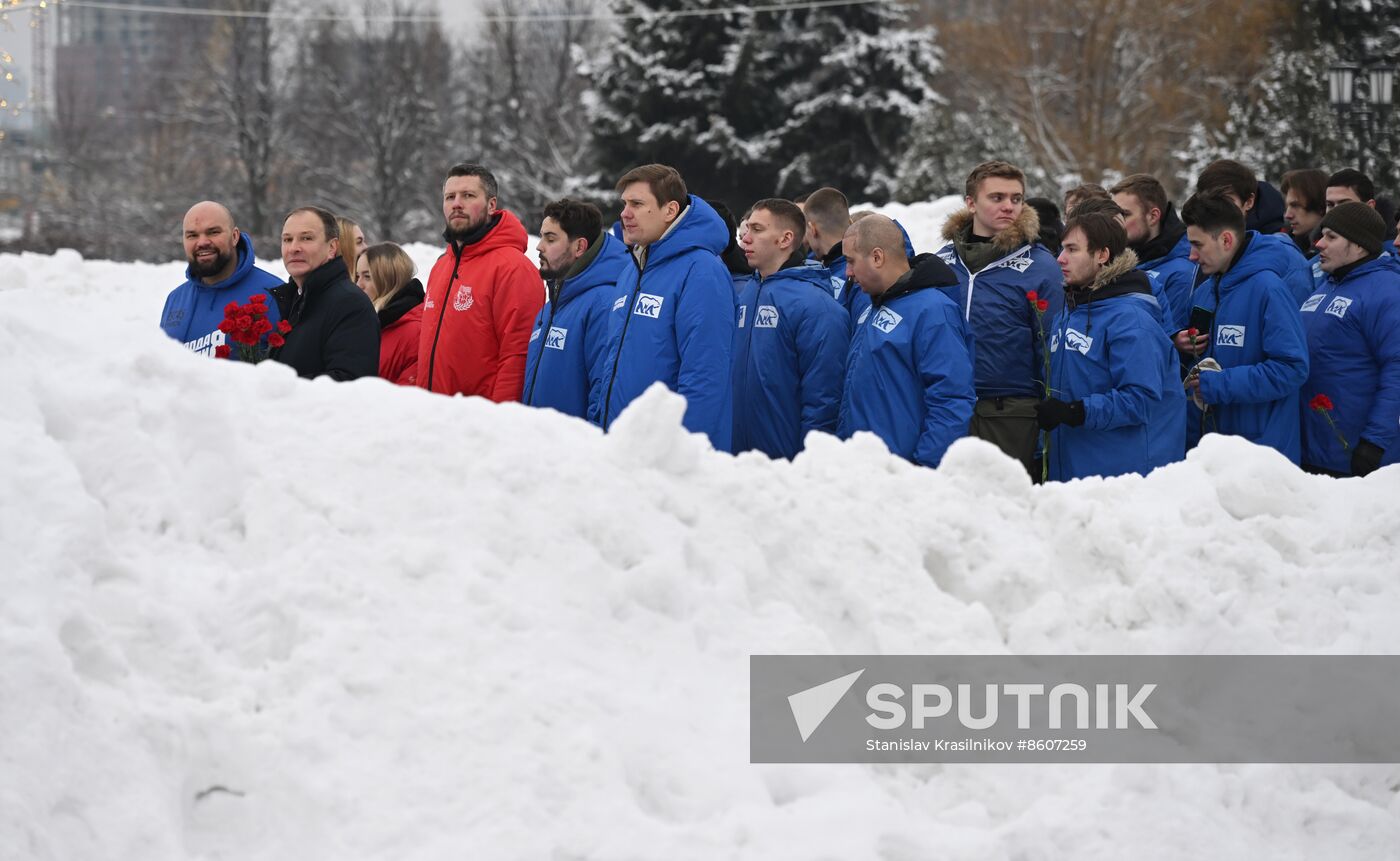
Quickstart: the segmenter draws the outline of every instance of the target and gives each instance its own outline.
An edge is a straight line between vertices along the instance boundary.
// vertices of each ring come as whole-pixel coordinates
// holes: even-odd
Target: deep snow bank
[[[1400,846],[1400,768],[1235,766],[755,766],[747,763],[747,673],[750,653],[1387,653],[1400,651],[1397,548],[1400,468],[1347,483],[1305,476],[1268,451],[1223,438],[1153,476],[1032,489],[1019,468],[979,441],[958,442],[938,473],[895,461],[872,436],[844,444],[819,436],[793,464],[719,455],[679,429],[680,400],[653,390],[605,437],[582,423],[516,406],[442,398],[372,380],[343,385],[300,381],[279,365],[250,367],[199,359],[160,335],[155,316],[183,267],[90,263],[62,254],[0,257],[0,549],[0,857],[51,859],[309,858],[810,859],[1383,858]]]

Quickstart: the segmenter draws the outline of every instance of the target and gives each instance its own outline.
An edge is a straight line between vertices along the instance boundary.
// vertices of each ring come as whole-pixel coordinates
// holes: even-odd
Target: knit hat
[[[1385,232],[1384,221],[1378,212],[1367,204],[1356,202],[1348,202],[1339,204],[1325,214],[1320,226],[1324,229],[1329,229],[1364,249],[1368,255],[1377,255],[1381,250]]]

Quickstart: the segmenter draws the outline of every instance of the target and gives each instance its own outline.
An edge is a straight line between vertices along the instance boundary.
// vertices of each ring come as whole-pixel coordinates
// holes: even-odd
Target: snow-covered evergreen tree
[[[654,161],[675,165],[696,193],[719,198],[738,211],[759,197],[778,194],[790,197],[826,184],[839,187],[854,199],[888,200],[910,130],[923,104],[935,98],[927,80],[940,64],[931,31],[907,29],[907,13],[902,6],[880,4],[820,9],[800,8],[755,13],[719,0],[618,0],[613,10],[627,17],[617,24],[597,55],[584,64],[592,85],[585,99],[594,141],[599,187],[607,188],[628,167]],[[713,15],[694,15],[694,11],[715,10]]]
[[[1045,193],[1055,197],[1055,190],[1038,169],[1030,153],[1030,148],[1020,130],[984,99],[979,99],[975,111],[963,111],[942,100],[928,104],[913,128],[897,179],[896,198],[904,203],[927,200],[950,194],[964,194],[966,176],[975,165],[990,159],[1001,159],[1017,165],[1027,172],[1028,194]]]
[[[791,107],[779,131],[777,190],[784,195],[795,195],[827,184],[844,190],[850,197],[882,203],[892,196],[910,134],[925,106],[938,101],[929,79],[940,70],[941,58],[932,28],[910,28],[908,8],[895,4],[876,3],[759,14],[758,30],[772,31],[780,82],[779,103]]]

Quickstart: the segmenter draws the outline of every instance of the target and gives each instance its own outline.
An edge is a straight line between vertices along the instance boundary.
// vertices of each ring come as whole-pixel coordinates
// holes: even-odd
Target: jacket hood
[[[192,275],[188,264],[186,270],[186,280],[197,288],[205,290],[219,290],[232,286],[245,277],[254,267],[256,262],[251,237],[246,233],[241,233],[235,249],[237,263],[233,272],[229,277],[211,285],[206,284],[198,278]]]
[[[1181,239],[1185,234],[1186,228],[1176,212],[1173,205],[1169,202],[1160,222],[1161,229],[1158,236],[1131,248],[1136,252],[1140,262],[1159,260],[1171,256],[1177,249]]]
[[[1075,305],[1112,298],[1123,295],[1137,293],[1152,295],[1151,283],[1145,273],[1137,269],[1138,261],[1137,255],[1129,248],[1123,252],[1101,269],[1090,284],[1083,288],[1075,290],[1066,289],[1066,296],[1070,303]]]
[[[958,284],[957,274],[936,254],[926,253],[911,259],[911,269],[897,280],[890,288],[880,295],[872,297],[872,305],[882,306],[898,298],[923,289],[953,286]]]
[[[1020,215],[1011,225],[1001,231],[992,239],[992,243],[1005,254],[1009,254],[1022,246],[1039,241],[1039,215],[1032,206],[1024,206]],[[964,209],[953,214],[945,224],[942,235],[946,241],[956,241],[965,234],[970,234],[973,217],[971,209]]]
[[[1279,191],[1266,181],[1260,181],[1257,185],[1254,205],[1247,214],[1246,228],[1266,234],[1278,233],[1284,226],[1285,201]]]
[[[1244,248],[1234,265],[1226,274],[1226,279],[1230,279],[1238,269],[1243,274],[1251,274],[1264,270],[1271,271],[1287,283],[1290,272],[1296,267],[1308,265],[1289,236],[1277,233],[1262,234],[1251,230],[1246,232],[1246,240]]]
[[[577,274],[565,280],[560,287],[556,300],[561,306],[597,287],[616,284],[623,267],[628,266],[629,254],[624,244],[610,233],[605,232],[597,253],[587,267]]]
[[[1349,281],[1377,272],[1388,272],[1393,277],[1400,277],[1400,258],[1382,253],[1379,257],[1361,263],[1346,273],[1340,282],[1336,282],[1332,275],[1327,276],[1335,283],[1344,284]]]
[[[760,286],[767,286],[783,281],[787,281],[810,284],[829,296],[831,292],[829,277],[825,269],[817,266],[808,265],[800,255],[794,255],[783,268],[778,270],[771,275],[761,279]]]
[[[691,193],[688,208],[678,217],[681,223],[675,224],[661,238],[646,248],[646,266],[653,266],[665,260],[677,257],[691,250],[702,250],[720,257],[728,244],[727,230],[721,217],[711,206],[702,199]]]
[[[479,256],[498,249],[513,249],[525,254],[527,247],[528,237],[523,225],[515,214],[508,210],[499,210],[480,229],[463,243],[461,253],[464,258]],[[456,253],[457,247],[447,231],[444,231],[444,239],[448,245],[448,253]]]
[[[381,329],[387,328],[424,301],[425,293],[423,286],[419,280],[414,278],[397,293],[377,312]]]

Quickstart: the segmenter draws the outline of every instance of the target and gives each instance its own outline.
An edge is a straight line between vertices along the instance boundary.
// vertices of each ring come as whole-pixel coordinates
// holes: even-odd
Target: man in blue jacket
[[[1008,162],[992,161],[978,165],[967,178],[965,200],[967,208],[948,219],[943,235],[947,243],[936,254],[953,269],[958,282],[942,289],[960,308],[975,342],[977,407],[969,429],[972,435],[991,442],[1022,463],[1032,476],[1040,475],[1034,464],[1038,446],[1035,407],[1044,394],[1046,327],[1064,303],[1061,274],[1053,256],[1038,242],[1038,214],[1024,203],[1024,174]],[[1028,293],[1047,303],[1047,310],[1041,313]]]
[[[633,261],[620,275],[612,307],[601,424],[605,431],[628,404],[654,383],[659,381],[688,400],[683,425],[692,432],[705,433],[718,451],[730,451],[733,419],[730,376],[732,343],[735,331],[735,292],[730,275],[719,256],[729,242],[723,221],[707,203],[688,192],[680,174],[672,167],[651,163],[630,170],[616,183],[623,207],[621,221]]]
[[[831,294],[826,270],[806,265],[801,239],[807,229],[803,212],[794,203],[779,199],[763,199],[754,204],[742,244],[748,261],[756,271],[739,296],[733,377],[734,421],[733,451],[759,450],[774,458],[791,458],[803,449],[805,436],[811,431],[836,432],[849,336],[847,314]]]
[[[956,286],[957,276],[936,255],[926,254],[911,260],[905,255],[902,234],[894,222],[885,216],[871,215],[852,224],[843,238],[850,276],[871,296],[872,305],[858,321],[849,352],[838,431],[843,439],[863,430],[877,434],[894,454],[928,467],[937,467],[950,444],[967,433],[976,401],[972,352],[964,318],[955,303],[938,288]]]
[[[630,262],[624,245],[603,230],[601,211],[591,203],[562,198],[545,206],[537,250],[549,297],[536,318],[528,347],[522,401],[528,405],[551,408],[598,424],[608,340],[608,321],[618,278]]]
[[[1337,476],[1365,476],[1379,467],[1400,462],[1400,259],[1381,253],[1386,224],[1376,211],[1360,202],[1343,202],[1326,212],[1318,245],[1320,261],[1329,281],[1301,307],[1311,359],[1311,372],[1301,394],[1303,466],[1310,471]],[[1314,408],[1316,398],[1326,398]]]
[[[1193,339],[1189,330],[1177,334],[1176,345],[1188,362],[1212,357],[1222,370],[1193,370],[1187,377],[1188,390],[1206,404],[1204,414],[1194,406],[1188,408],[1188,441],[1195,442],[1203,432],[1234,434],[1278,450],[1296,464],[1300,462],[1299,391],[1309,374],[1308,352],[1301,317],[1290,290],[1273,270],[1268,249],[1259,247],[1259,234],[1245,230],[1244,214],[1223,190],[1193,194],[1182,210],[1193,258],[1207,278],[1196,288],[1192,316],[1201,333]]]
[[[832,294],[847,312],[849,327],[854,328],[855,322],[870,304],[870,300],[857,283],[848,280],[842,240],[851,222],[848,200],[842,192],[832,187],[822,187],[808,196],[802,209],[807,219],[807,243],[826,271]]]
[[[1164,313],[1166,333],[1169,337],[1189,326],[1190,299],[1195,275],[1195,266],[1190,260],[1190,246],[1185,235],[1185,226],[1177,215],[1160,182],[1150,174],[1132,174],[1113,186],[1111,193],[1114,200],[1127,214],[1124,222],[1129,248],[1134,251],[1138,261],[1137,268],[1146,274]]]
[[[224,205],[213,201],[203,201],[190,208],[183,220],[183,242],[188,264],[185,282],[168,295],[161,316],[161,327],[169,335],[196,353],[213,356],[218,347],[225,344],[225,334],[217,328],[224,318],[224,308],[229,302],[247,303],[250,296],[271,291],[283,283],[275,275],[256,267],[251,239],[238,229],[230,212]],[[275,303],[269,302],[267,317],[274,325],[280,317]]]
[[[1057,480],[1147,472],[1185,456],[1185,400],[1171,343],[1148,304],[1137,299],[1152,294],[1148,275],[1139,269],[1123,226],[1108,213],[1076,211],[1064,228],[1058,261],[1066,284],[1066,307],[1056,318],[1051,331],[1051,395],[1037,407],[1039,427],[1052,433],[1046,453],[1050,478]]]
[[[1263,254],[1266,266],[1282,279],[1299,305],[1313,292],[1314,283],[1311,265],[1288,234],[1277,232],[1282,228],[1283,205],[1281,196],[1267,183],[1260,183],[1251,169],[1237,161],[1223,159],[1210,163],[1197,178],[1196,192],[1220,191],[1240,209],[1245,216],[1251,244],[1256,255]],[[1266,200],[1271,204],[1278,197],[1278,227],[1260,227],[1256,233],[1253,225],[1259,221],[1259,201]],[[1198,274],[1197,285],[1209,274],[1202,271]],[[1268,223],[1272,226],[1274,215],[1267,215]]]

